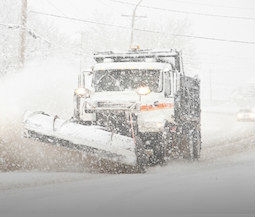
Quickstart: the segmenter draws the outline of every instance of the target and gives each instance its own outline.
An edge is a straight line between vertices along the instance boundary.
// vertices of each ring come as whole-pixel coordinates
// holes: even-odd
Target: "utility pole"
[[[27,20],[27,0],[20,0],[22,1],[21,16],[21,20],[20,37],[20,41],[19,56],[20,66],[23,67],[25,62],[25,54],[26,42]]]
[[[84,36],[84,32],[81,31],[80,34],[80,73],[82,73],[83,67],[82,62],[83,64],[84,59],[83,61],[83,46]]]
[[[138,7],[142,1],[143,0],[138,0],[140,1],[136,4],[132,14],[131,27],[130,43],[130,50],[133,46],[133,39],[134,31],[135,19],[139,17],[140,18],[146,18],[146,16],[136,16],[136,11]],[[129,15],[128,15],[123,15],[121,16],[130,17]]]
[[[136,11],[139,5],[142,1],[143,0],[139,0],[139,1],[135,6],[134,10],[133,11],[132,19],[131,28],[131,33],[130,44],[130,48],[132,48],[133,44],[133,38],[134,26],[136,15]]]

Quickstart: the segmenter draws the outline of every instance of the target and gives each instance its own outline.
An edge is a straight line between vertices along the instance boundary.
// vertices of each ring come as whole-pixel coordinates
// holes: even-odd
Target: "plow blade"
[[[100,159],[118,163],[131,166],[136,166],[137,162],[137,159],[135,151],[135,144],[132,138],[106,131],[101,127],[92,125],[88,126],[76,123],[70,120],[66,121],[55,116],[51,116],[42,112],[26,112],[23,122],[25,131],[25,137],[38,139],[42,141],[61,145],[73,149],[85,151],[87,153]]]

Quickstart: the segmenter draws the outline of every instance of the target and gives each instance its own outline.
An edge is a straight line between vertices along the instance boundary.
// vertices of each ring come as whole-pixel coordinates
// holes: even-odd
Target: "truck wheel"
[[[192,160],[197,159],[200,157],[201,144],[201,140],[200,129],[196,126],[190,126],[182,132],[181,146],[180,148],[184,159]]]
[[[178,141],[180,142],[179,147],[181,155],[183,159],[192,160],[194,159],[194,151],[193,147],[194,147],[193,129],[188,126],[186,126],[179,135],[181,136],[181,139]]]
[[[169,159],[176,159],[180,158],[180,151],[179,146],[180,140],[177,134],[177,131],[178,129],[176,125],[170,123],[166,123],[162,136],[162,140],[164,149],[164,158]]]
[[[165,154],[164,147],[164,142],[163,138],[162,133],[158,133],[149,139],[150,143],[149,145],[145,145],[145,152],[147,152],[147,155],[146,155],[148,159],[147,161],[149,166],[151,166],[159,164],[163,164],[164,162],[164,152]]]
[[[136,138],[135,151],[137,159],[137,163],[138,171],[141,172],[145,172],[145,169],[148,163],[148,160],[145,152],[145,148],[143,143],[140,137],[138,136],[136,136]]]
[[[201,146],[201,134],[200,129],[196,129],[193,134],[194,143],[193,147],[193,151],[194,159],[198,159],[200,158]]]
[[[165,151],[165,144],[163,138],[162,133],[161,133],[157,135],[157,141],[155,141],[154,150],[155,159],[155,163],[158,164],[162,165],[164,163]]]

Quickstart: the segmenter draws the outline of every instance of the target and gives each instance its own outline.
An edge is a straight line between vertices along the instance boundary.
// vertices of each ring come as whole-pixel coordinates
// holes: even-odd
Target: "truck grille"
[[[135,109],[136,107],[136,103],[134,102],[123,103],[119,103],[103,102],[98,102],[97,105],[97,107],[103,109],[103,108],[105,109],[114,110],[112,109],[116,110],[118,109],[122,110],[125,109],[123,110]]]
[[[131,136],[131,129],[130,118],[129,114],[124,112],[120,112],[116,113],[116,112],[105,111],[103,112],[97,112],[96,114],[97,124],[101,126],[106,127],[109,131],[123,135],[127,136]],[[132,118],[133,126],[136,127],[136,118],[135,114],[132,114]]]

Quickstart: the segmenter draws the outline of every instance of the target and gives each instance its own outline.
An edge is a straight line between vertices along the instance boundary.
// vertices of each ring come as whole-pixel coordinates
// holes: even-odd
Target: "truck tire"
[[[198,159],[200,158],[201,146],[201,135],[200,128],[198,128],[194,130],[193,136],[194,140],[193,151],[194,159]]]
[[[180,147],[183,159],[192,160],[197,159],[200,157],[201,143],[201,139],[200,130],[197,126],[191,125],[189,125],[182,133],[181,145]]]
[[[142,173],[145,172],[146,167],[148,164],[148,160],[145,152],[145,148],[143,143],[140,137],[138,136],[136,136],[135,141],[136,139],[135,147],[135,151],[137,159],[137,163],[138,171]]]
[[[177,131],[179,130],[177,126],[171,123],[167,122],[164,128],[164,132],[163,133],[162,138],[164,145],[164,157],[167,159],[177,159],[181,158],[180,148],[181,136],[177,136],[181,133]]]
[[[181,146],[182,147],[180,147],[183,159],[192,160],[193,160],[194,156],[194,151],[193,146],[194,148],[193,132],[190,128],[189,131],[188,129],[184,135],[182,135]]]
[[[157,142],[157,144],[155,144],[154,154],[155,156],[155,160],[156,162],[154,163],[162,165],[165,161],[164,160],[165,152],[164,147],[164,143],[162,139],[162,135],[161,134],[157,137],[159,138]]]
[[[153,166],[159,164],[163,164],[164,162],[164,141],[162,137],[162,132],[158,133],[152,135],[154,136],[151,135],[150,139],[145,141],[143,139],[144,144],[149,141],[149,144],[145,145],[144,146],[147,158],[147,165],[149,166]],[[143,136],[142,138],[144,138]]]

